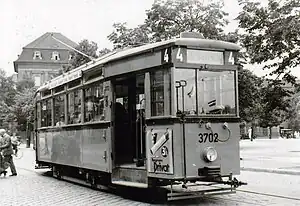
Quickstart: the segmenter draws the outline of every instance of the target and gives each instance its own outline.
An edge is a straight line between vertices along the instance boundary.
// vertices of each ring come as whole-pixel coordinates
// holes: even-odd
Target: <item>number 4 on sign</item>
[[[178,53],[177,51],[176,59],[182,62],[183,60],[183,54],[181,52],[181,48],[178,48]]]
[[[228,60],[229,63],[234,64],[235,63],[234,59],[233,54],[234,53],[230,52]]]
[[[169,62],[169,58],[168,49],[166,49],[164,55],[164,60],[165,62]]]

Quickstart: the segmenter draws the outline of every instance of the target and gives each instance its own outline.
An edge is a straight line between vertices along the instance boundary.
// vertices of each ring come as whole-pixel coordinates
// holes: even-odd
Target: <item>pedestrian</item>
[[[1,148],[0,151],[0,177],[3,173],[5,177],[7,172],[6,170],[9,166],[9,163],[5,162],[3,157],[2,155]],[[0,129],[0,145],[1,147],[4,143],[3,139],[4,141],[3,135],[5,134],[5,130],[4,129]]]
[[[248,136],[251,141],[253,141],[252,134],[252,129],[251,126],[248,130]]]
[[[16,137],[16,133],[13,133],[13,135],[11,137],[12,146],[15,156],[17,156],[18,149],[18,145],[19,141],[17,135]]]
[[[17,176],[17,172],[14,164],[12,154],[13,154],[13,150],[11,141],[11,137],[6,133],[4,133],[1,141],[2,143],[0,147],[0,149],[2,152],[3,157],[4,161],[10,164],[10,168],[12,173],[10,176]]]

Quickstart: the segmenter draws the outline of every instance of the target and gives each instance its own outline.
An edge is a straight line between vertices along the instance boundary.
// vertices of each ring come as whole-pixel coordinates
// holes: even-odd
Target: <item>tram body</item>
[[[83,180],[94,187],[101,185],[118,185],[138,187],[166,187],[171,194],[168,199],[190,198],[195,192],[174,190],[175,185],[182,185],[183,189],[198,182],[206,182],[229,185],[229,188],[200,190],[198,195],[209,194],[220,194],[234,191],[241,183],[231,176],[240,174],[239,139],[239,124],[237,91],[237,77],[238,67],[236,63],[237,54],[240,48],[237,44],[182,35],[181,38],[160,42],[109,54],[58,77],[39,88],[36,97],[36,116],[35,131],[37,168],[48,167],[52,169],[55,177],[77,181]]]

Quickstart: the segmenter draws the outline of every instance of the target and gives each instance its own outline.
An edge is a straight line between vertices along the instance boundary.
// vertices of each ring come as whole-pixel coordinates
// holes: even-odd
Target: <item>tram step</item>
[[[118,181],[133,182],[145,184],[147,183],[147,172],[148,171],[144,170],[129,168],[118,168],[114,169],[112,176],[113,181]]]
[[[146,188],[148,187],[148,185],[144,183],[132,182],[128,181],[116,180],[111,182],[113,183],[113,184],[125,186],[131,187]]]

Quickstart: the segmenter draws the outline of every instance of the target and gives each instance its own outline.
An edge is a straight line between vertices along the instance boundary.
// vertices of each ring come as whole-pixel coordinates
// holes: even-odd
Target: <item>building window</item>
[[[35,51],[33,57],[33,59],[42,59],[42,56],[40,51]]]
[[[41,78],[39,76],[35,76],[34,78],[35,86],[41,86]]]
[[[60,60],[59,53],[57,51],[53,51],[55,52],[52,52],[52,55],[51,60],[57,61]]]
[[[71,54],[69,54],[69,61],[73,59],[74,56]]]

